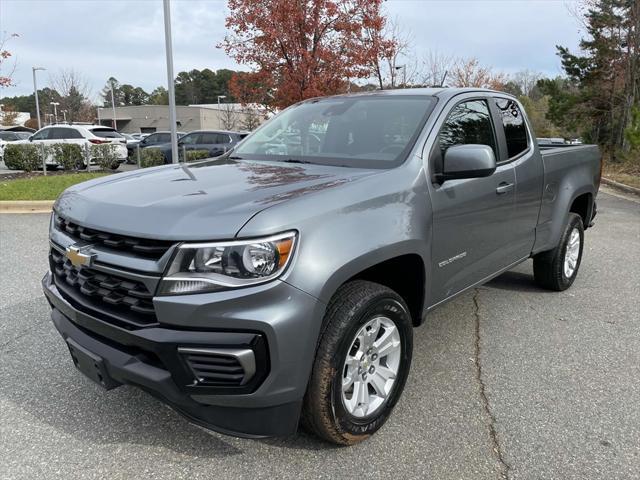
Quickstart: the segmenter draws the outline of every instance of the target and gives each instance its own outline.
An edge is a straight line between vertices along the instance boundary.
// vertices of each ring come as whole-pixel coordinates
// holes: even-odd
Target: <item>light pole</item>
[[[33,79],[34,89],[34,93],[36,106],[36,110],[38,129],[41,129],[41,120],[40,115],[38,95],[36,79],[36,71],[41,70],[45,70],[45,68],[43,67],[32,67]]]
[[[172,159],[172,163],[178,163],[177,128],[177,120],[175,100],[175,92],[173,68],[172,40],[171,33],[171,23],[170,12],[171,14],[170,0],[163,0],[166,56],[167,69],[169,110],[171,137]]]
[[[112,122],[114,130],[117,130],[116,114],[116,110],[114,96],[113,82],[110,82],[111,97],[112,101],[113,122]]]
[[[55,123],[58,123],[57,112],[57,106],[61,103],[57,102],[50,102],[50,103],[54,108],[54,113]]]
[[[67,121],[66,115],[68,111],[69,110],[62,110],[63,118],[63,122],[66,123]]]

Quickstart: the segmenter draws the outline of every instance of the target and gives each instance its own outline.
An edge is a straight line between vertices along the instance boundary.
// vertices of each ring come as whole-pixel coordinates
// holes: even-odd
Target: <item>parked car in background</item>
[[[212,158],[221,155],[231,149],[244,138],[249,134],[245,132],[223,131],[206,131],[195,131],[183,136],[179,139],[178,146],[181,156],[183,151],[198,150],[207,150]],[[170,143],[166,143],[158,147],[164,155],[166,164],[172,163],[172,152]]]
[[[140,134],[140,137],[138,141],[127,142],[128,158],[131,163],[135,163],[135,154],[137,148],[143,148],[160,145],[171,142],[171,131],[159,131],[151,134]],[[185,135],[185,132],[177,132],[179,138]]]
[[[3,131],[0,131],[0,162],[3,157],[4,147],[8,142],[13,142],[27,139],[32,133],[27,132]]]
[[[42,144],[46,146],[58,143],[71,143],[80,145],[82,148],[89,147],[93,145],[112,144],[116,146],[117,161],[110,168],[117,169],[120,163],[126,161],[127,156],[126,139],[113,128],[98,125],[84,124],[58,124],[44,127],[24,140],[17,141],[16,143],[32,143],[38,145]],[[47,167],[57,167],[58,163],[54,160],[53,155],[48,154],[45,161]]]

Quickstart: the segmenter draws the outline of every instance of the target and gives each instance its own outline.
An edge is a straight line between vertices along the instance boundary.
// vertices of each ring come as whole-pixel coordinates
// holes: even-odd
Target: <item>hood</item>
[[[79,184],[68,189],[56,200],[55,210],[64,217],[91,228],[137,237],[171,240],[210,240],[232,238],[251,217],[269,207],[300,196],[314,194],[382,171],[306,164],[291,164],[280,162],[238,161],[222,158],[190,165],[172,165],[111,175]]]

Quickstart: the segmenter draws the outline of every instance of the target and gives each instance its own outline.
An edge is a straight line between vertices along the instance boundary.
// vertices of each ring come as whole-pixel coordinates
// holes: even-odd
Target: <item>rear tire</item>
[[[559,291],[565,290],[571,286],[577,275],[580,266],[584,242],[584,228],[582,218],[574,213],[570,213],[567,224],[557,247],[552,250],[535,255],[533,259],[534,275],[535,280],[541,287],[552,290]]]
[[[351,445],[361,442],[377,431],[388,419],[403,390],[409,372],[412,354],[412,323],[408,308],[402,298],[389,288],[375,283],[360,280],[347,283],[338,290],[328,305],[325,317],[325,328],[320,339],[307,392],[304,401],[302,420],[304,426],[313,433],[330,442],[341,445]]]

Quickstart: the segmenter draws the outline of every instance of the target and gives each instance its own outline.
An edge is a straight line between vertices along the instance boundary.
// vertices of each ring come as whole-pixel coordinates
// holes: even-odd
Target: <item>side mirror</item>
[[[33,138],[34,136],[32,135],[28,137],[29,142],[33,142]]]
[[[486,145],[474,144],[469,144],[465,145],[459,145],[450,147],[445,153],[444,160],[443,174],[440,176],[442,181],[458,179],[486,177],[492,175],[496,169],[496,159],[492,148]]]

